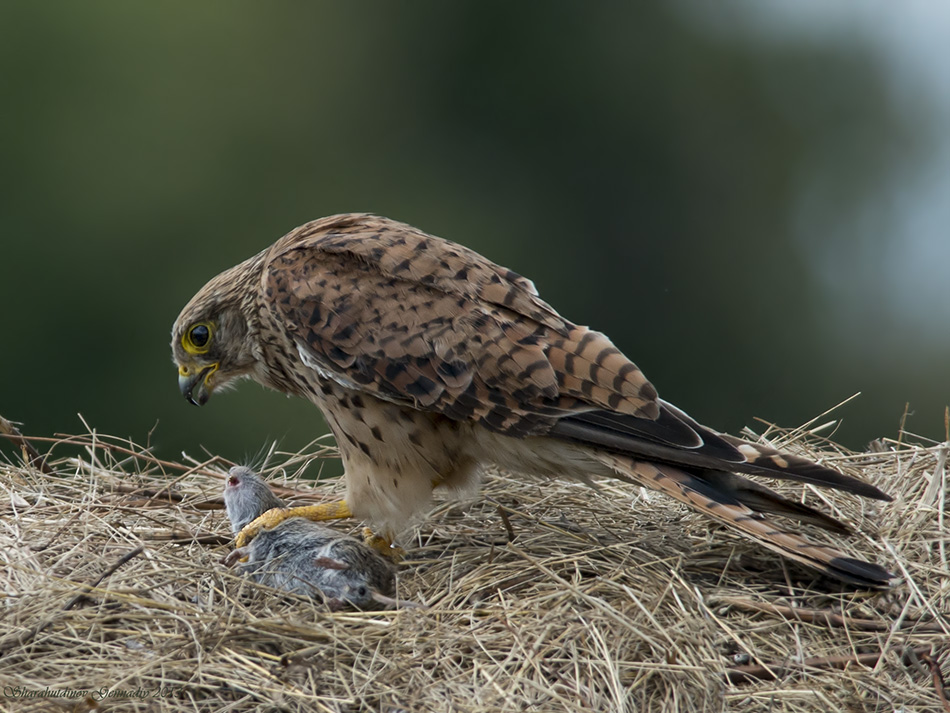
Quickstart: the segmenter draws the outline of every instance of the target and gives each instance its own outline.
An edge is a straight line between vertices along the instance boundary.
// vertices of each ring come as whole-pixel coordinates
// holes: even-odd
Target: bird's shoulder
[[[299,298],[319,296],[324,301],[337,292],[346,294],[348,301],[368,302],[382,295],[401,294],[408,299],[418,295],[421,302],[445,295],[493,309],[500,309],[565,334],[573,325],[539,297],[533,282],[516,272],[501,266],[465,246],[426,233],[402,222],[367,213],[347,213],[322,218],[301,226],[278,241],[269,252],[265,263],[263,286],[272,296],[281,291],[291,291]]]
[[[349,214],[322,219],[302,226],[277,243],[268,258],[264,280],[264,302],[287,334],[291,334],[304,366],[333,381],[418,409],[437,411],[458,421],[474,420],[502,433],[522,435],[546,432],[557,418],[572,412],[603,408],[654,419],[657,415],[656,392],[636,366],[602,334],[570,323],[542,300],[530,281],[469,249],[392,220],[364,214]]]

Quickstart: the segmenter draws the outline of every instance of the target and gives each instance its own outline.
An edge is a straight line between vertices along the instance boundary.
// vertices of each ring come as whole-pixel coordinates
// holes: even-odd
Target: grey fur
[[[276,497],[264,481],[255,473],[251,469],[244,466],[236,466],[230,469],[224,492],[224,497],[227,514],[231,524],[233,534],[237,534],[243,527],[270,509],[287,507],[285,502]]]
[[[259,583],[289,592],[313,596],[321,592],[332,609],[349,604],[366,610],[394,603],[395,568],[390,562],[365,544],[318,523],[296,516],[284,521],[270,530],[262,530],[248,545],[229,554],[225,561],[229,565],[244,557],[248,558],[239,569]],[[238,466],[231,469],[224,490],[224,498],[233,533],[237,533],[245,525],[268,510],[286,505],[273,494],[261,478],[247,467]]]

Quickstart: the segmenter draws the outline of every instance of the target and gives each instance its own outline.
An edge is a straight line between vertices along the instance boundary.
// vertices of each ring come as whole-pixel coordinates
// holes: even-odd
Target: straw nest
[[[852,554],[882,562],[900,577],[891,592],[854,592],[797,567],[661,496],[621,483],[540,482],[499,473],[489,474],[478,499],[440,501],[404,544],[408,554],[398,576],[398,595],[427,606],[380,612],[329,611],[322,603],[257,586],[220,564],[231,544],[221,496],[227,461],[165,463],[133,443],[95,434],[28,441],[49,455],[45,462],[26,449],[24,466],[12,449],[0,467],[0,710],[116,710],[517,711],[950,711],[943,685],[950,634],[947,539],[944,523],[948,444],[884,440],[869,453],[851,453],[802,429],[787,433],[771,428],[758,439],[859,474],[896,497],[886,505],[800,486],[781,487],[853,523],[858,534],[838,544]],[[280,496],[305,503],[340,497],[339,482],[302,480],[335,452],[317,443],[305,454],[270,453],[264,472]],[[336,525],[356,534],[357,523]]]

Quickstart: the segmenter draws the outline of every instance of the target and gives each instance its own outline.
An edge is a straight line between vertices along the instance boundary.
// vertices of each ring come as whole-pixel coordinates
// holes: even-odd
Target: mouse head
[[[247,524],[263,513],[270,509],[285,506],[284,502],[275,496],[265,482],[249,468],[244,466],[235,466],[230,470],[226,479],[223,495],[228,517],[231,523],[232,532],[237,533]]]

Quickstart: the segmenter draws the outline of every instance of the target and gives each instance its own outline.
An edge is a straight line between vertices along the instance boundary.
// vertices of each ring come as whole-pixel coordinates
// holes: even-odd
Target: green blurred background
[[[304,221],[341,211],[376,211],[462,243],[535,280],[543,296],[571,319],[604,331],[643,368],[663,396],[712,426],[735,432],[758,417],[793,427],[860,390],[864,395],[841,410],[837,440],[855,448],[878,436],[895,436],[906,402],[911,406],[910,430],[942,441],[950,359],[950,177],[947,11],[920,3],[827,8],[824,3],[698,3],[286,2],[87,2],[6,2],[0,5],[0,182],[0,298],[0,412],[36,436],[83,430],[78,414],[99,431],[150,442],[167,458],[206,449],[236,460],[255,454],[272,439],[293,450],[325,428],[317,410],[249,383],[198,410],[181,399],[168,347],[170,326],[185,302],[213,275],[255,253]]]

